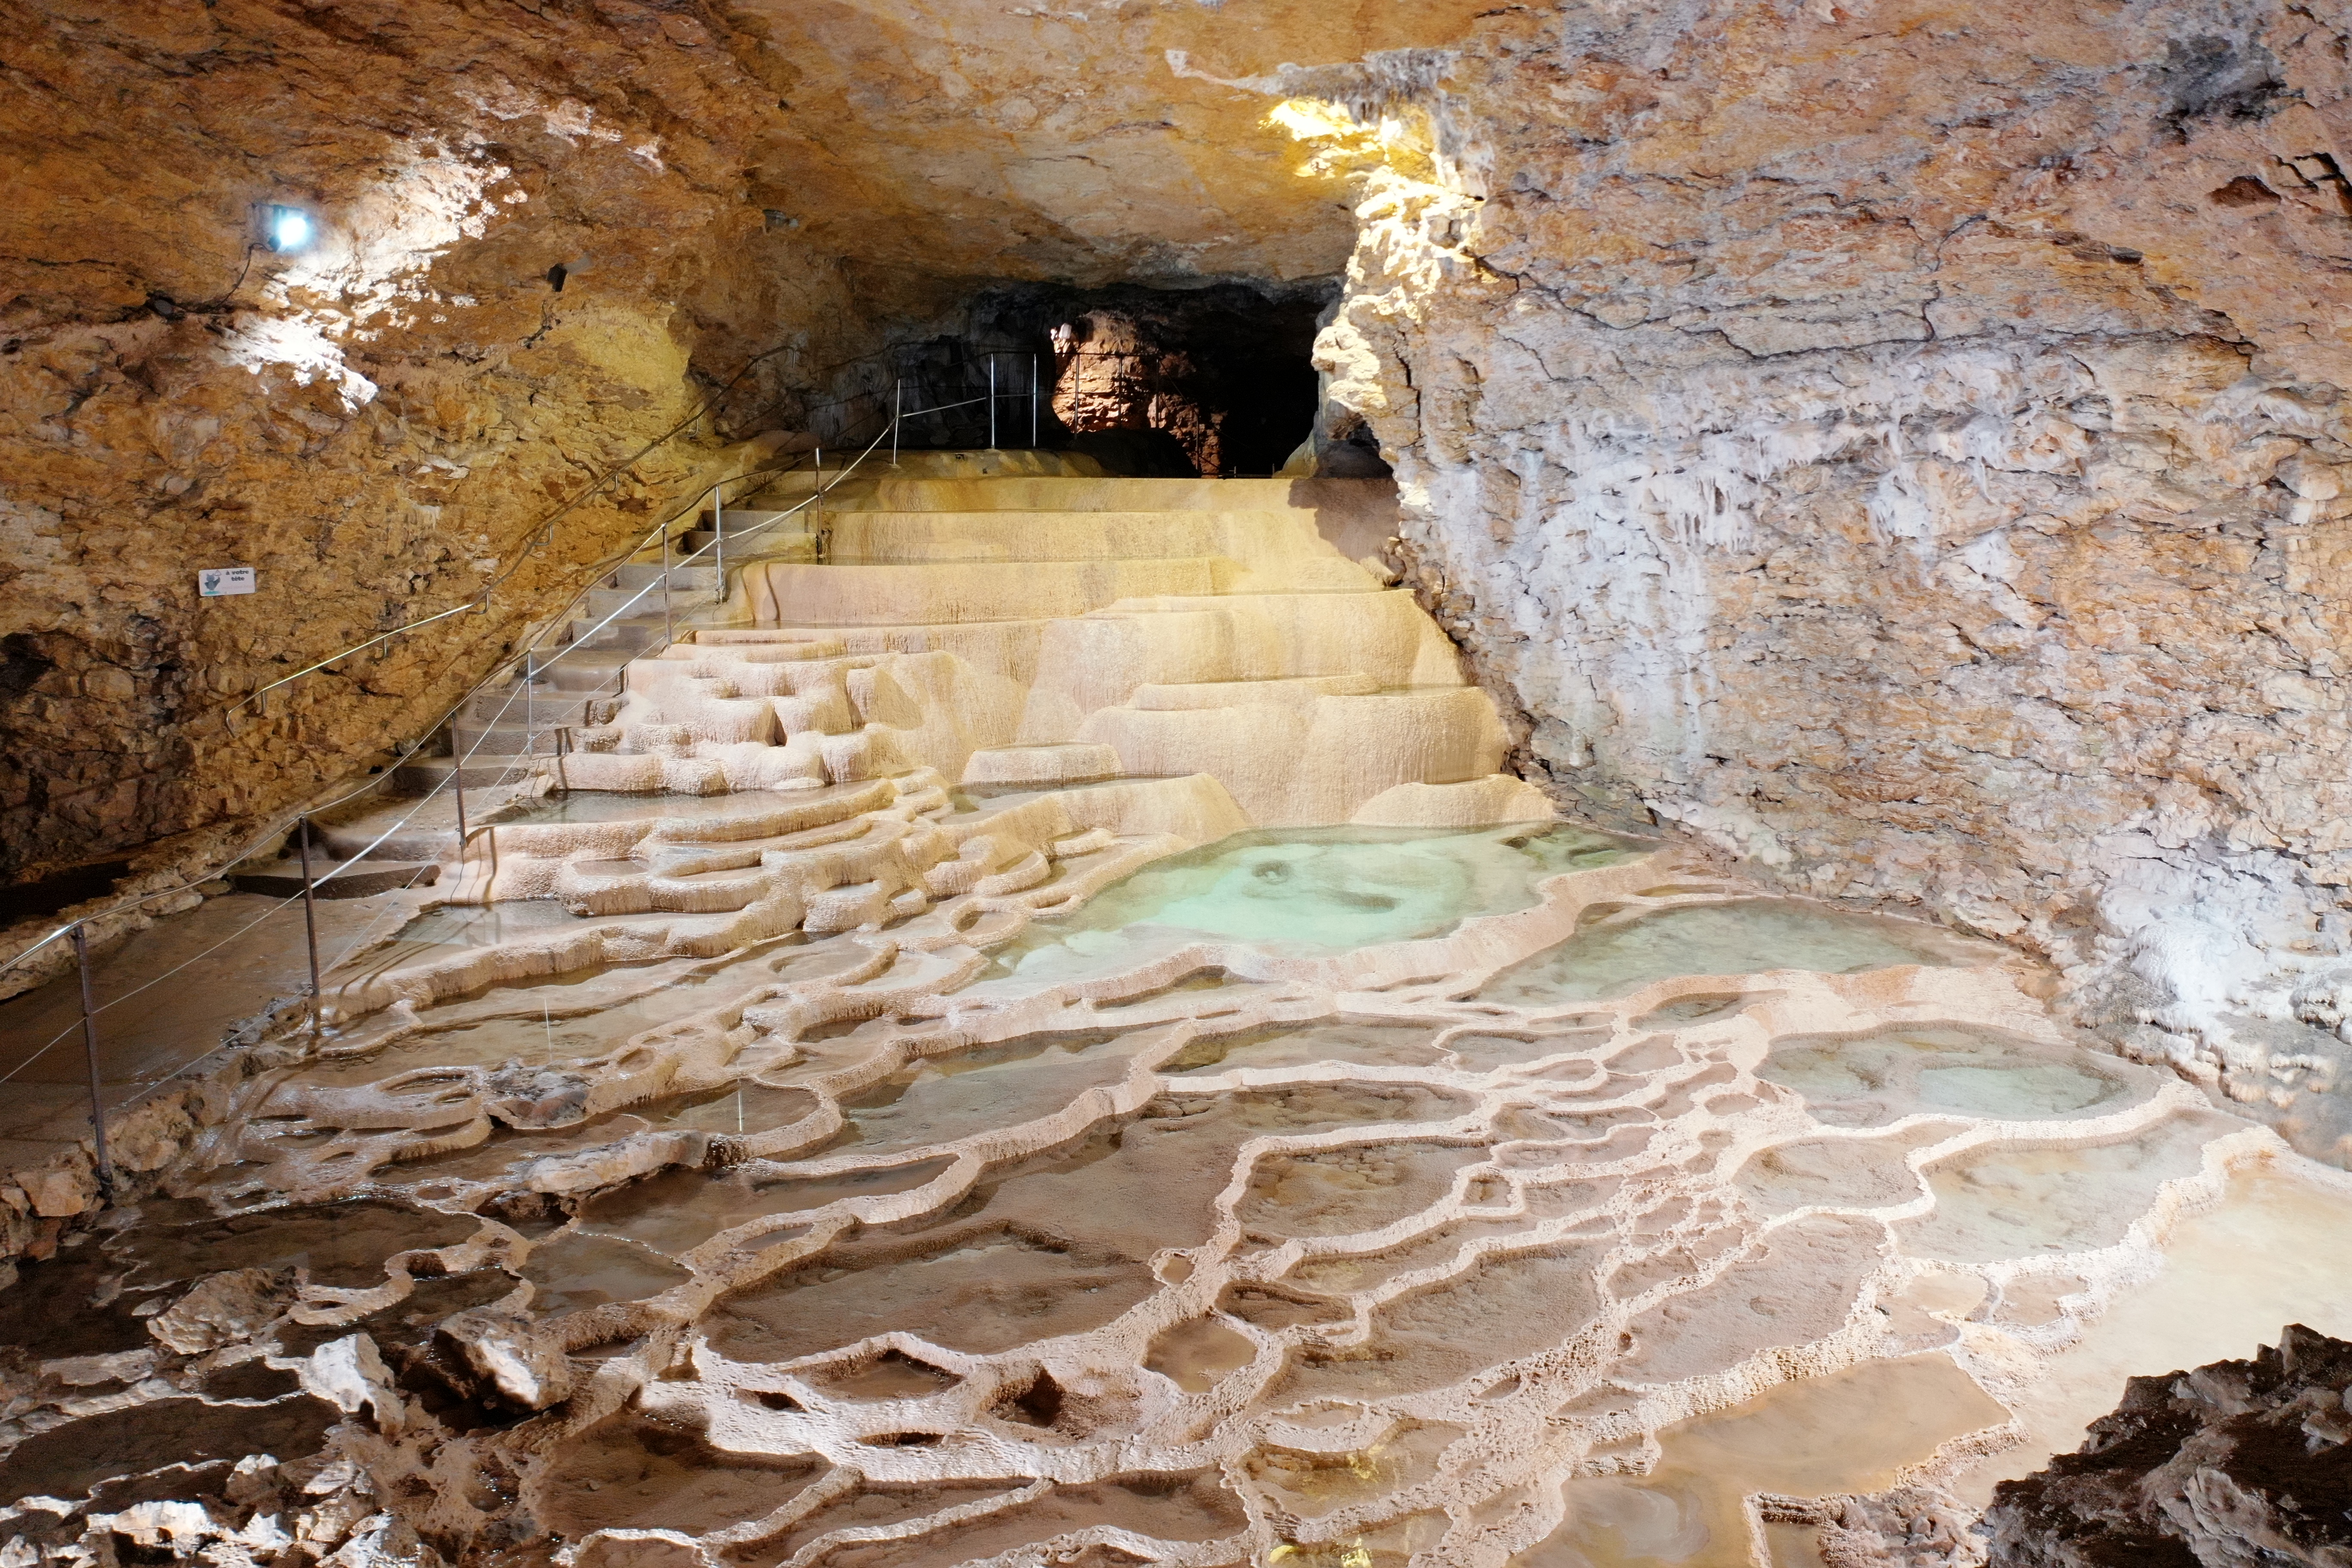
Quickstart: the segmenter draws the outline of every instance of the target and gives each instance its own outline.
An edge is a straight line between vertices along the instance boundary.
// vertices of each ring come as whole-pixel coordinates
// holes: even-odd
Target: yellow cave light
[[[1286,132],[1294,142],[1315,144],[1311,153],[1295,172],[1301,178],[1339,178],[1386,170],[1423,184],[1437,183],[1439,176],[1433,162],[1434,130],[1427,111],[1411,104],[1382,111],[1371,123],[1359,119],[1345,105],[1316,98],[1292,98],[1277,104],[1264,116],[1264,125]]]
[[[1285,1542],[1276,1547],[1265,1559],[1269,1568],[1280,1568],[1284,1564],[1298,1563],[1302,1565],[1314,1555],[1319,1555],[1318,1550]],[[1360,1542],[1349,1542],[1341,1547],[1334,1568],[1373,1568],[1373,1559],[1369,1549]]]
[[[1265,123],[1286,132],[1295,140],[1345,138],[1362,135],[1370,129],[1359,123],[1342,105],[1310,98],[1293,98],[1278,103],[1265,115]]]

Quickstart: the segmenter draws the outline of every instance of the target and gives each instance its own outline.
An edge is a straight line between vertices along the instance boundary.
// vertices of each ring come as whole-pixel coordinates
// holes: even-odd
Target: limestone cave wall
[[[215,0],[178,6],[100,0],[89,5],[0,7],[0,132],[12,177],[0,226],[0,877],[16,877],[251,817],[422,734],[446,704],[663,506],[742,458],[729,441],[791,417],[788,393],[868,341],[840,263],[771,217],[748,149],[779,120],[772,59],[699,7],[409,0]],[[224,704],[336,650],[468,599],[509,572],[488,615],[455,616],[225,722]],[[546,549],[526,552],[540,520],[685,416],[753,357],[775,349],[708,418],[562,521]],[[258,211],[276,203],[314,214],[319,242],[284,256],[266,247]],[[252,597],[200,600],[195,572],[226,564],[258,569]]]
[[[1369,429],[1400,475],[1408,517],[1397,560],[1522,722],[1521,765],[1591,813],[1681,824],[1816,892],[1918,903],[2051,955],[2082,1018],[2274,1100],[2326,1079],[2352,999],[2346,945],[2347,413],[2347,22],[2337,8],[2253,0],[2076,0],[1951,12],[1919,0],[1492,7],[1440,0],[1347,13],[1145,4],[1098,16],[926,0],[894,8],[613,0],[233,0],[167,8],[100,0],[0,11],[0,123],[18,177],[0,244],[0,868],[16,877],[251,816],[408,737],[606,550],[846,360],[992,286],[1314,289],[1353,245],[1343,303],[1318,340],[1321,451]],[[511,567],[515,593],[226,726],[207,711],[334,648],[467,597]],[[530,554],[538,518],[679,418],[753,354],[776,346],[723,420],[645,462]],[[261,248],[255,213],[272,201],[316,211],[323,240],[299,257]],[[260,595],[200,603],[196,568],[256,565]]]
[[[1338,400],[1368,416],[1405,489],[1404,564],[1495,689],[1523,715],[1525,764],[1570,801],[1685,826],[1817,893],[1917,902],[2050,954],[2079,1017],[2280,1105],[2331,1075],[2352,973],[2344,964],[2352,839],[2345,649],[2352,620],[2352,358],[2343,283],[2352,250],[2350,21],[2339,7],[2245,3],[1941,5],[1906,1],[1575,5],[1494,17],[1456,49],[1395,54],[1289,86],[1345,107],[1299,133],[1368,170],[1346,304],[1318,348]]]

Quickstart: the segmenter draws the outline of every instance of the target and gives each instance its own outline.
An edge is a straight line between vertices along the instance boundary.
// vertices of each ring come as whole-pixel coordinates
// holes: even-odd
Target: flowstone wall
[[[780,114],[759,54],[686,11],[623,6],[216,3],[178,6],[101,2],[0,14],[0,128],[13,176],[0,234],[0,875],[21,877],[277,807],[423,730],[540,615],[562,603],[591,563],[650,525],[653,510],[728,461],[708,425],[636,466],[525,560],[536,521],[679,419],[755,353],[786,342],[725,405],[751,426],[799,371],[866,348],[837,262],[765,218],[745,150]],[[488,616],[455,616],[224,726],[212,710],[344,647],[464,601],[520,563]],[[282,257],[264,247],[260,206],[294,204],[316,216],[319,242]],[[198,568],[257,568],[253,597],[200,600]]]
[[[1369,171],[1347,300],[1318,349],[1338,400],[1367,416],[1399,470],[1409,520],[1400,550],[1426,599],[1525,722],[1524,758],[1564,799],[1683,824],[1817,893],[1919,902],[2051,955],[2080,1017],[2311,1121],[2309,1141],[2331,1146],[2339,1130],[2296,1097],[2329,1079],[2347,1002],[2345,888],[2352,874],[2343,652],[2352,624],[2352,362],[2340,281],[2352,244],[2347,26],[2328,9],[2261,4],[1835,5],[1581,5],[1496,19],[1459,49],[1383,56],[1353,74],[1296,73],[1282,86],[1354,109],[1301,113],[1297,133]]]

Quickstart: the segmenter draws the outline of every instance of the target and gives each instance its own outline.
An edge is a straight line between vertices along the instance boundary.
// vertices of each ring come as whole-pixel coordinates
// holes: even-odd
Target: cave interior
[[[0,1568],[170,1562],[279,1568],[1973,1568],[2337,1562],[2352,1552],[2352,22],[2275,0],[1579,4],[1124,0],[1068,11],[954,0],[30,0],[0,15]]]

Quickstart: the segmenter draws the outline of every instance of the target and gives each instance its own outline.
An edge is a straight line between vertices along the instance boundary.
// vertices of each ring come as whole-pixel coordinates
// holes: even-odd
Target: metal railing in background
[[[1052,408],[1052,391],[1065,373],[1093,361],[1134,361],[1155,357],[1145,351],[1082,349],[1046,351],[981,349],[950,359],[949,363],[900,367],[887,384],[854,392],[821,406],[865,406],[872,413],[898,409],[908,395],[951,398],[904,415],[907,420],[930,416],[929,426],[908,433],[933,449],[974,447],[1041,448],[1048,438],[1070,435]],[[943,416],[950,411],[985,407],[985,413],[953,422]],[[1028,439],[1018,438],[1024,412]],[[973,395],[955,398],[954,393],[969,391]]]
[[[399,776],[400,763],[327,802],[307,805],[257,831],[225,864],[248,859],[275,836],[290,835],[298,843],[301,886],[205,950],[103,1005],[96,1002],[89,946],[90,923],[194,890],[193,881],[125,900],[52,931],[0,963],[3,974],[58,941],[71,941],[79,975],[81,1016],[0,1076],[0,1084],[13,1080],[79,1026],[88,1059],[94,1160],[101,1187],[110,1195],[116,1184],[105,1131],[107,1113],[100,1076],[99,1016],[220,952],[298,900],[303,905],[309,977],[306,1011],[314,1037],[327,1026],[323,980],[360,942],[322,968],[318,949],[317,889],[367,858],[448,789],[458,825],[456,865],[462,879],[474,837],[495,831],[496,823],[467,825],[464,773],[520,697],[526,704],[522,758],[536,758],[536,680],[567,653],[583,651],[657,589],[663,595],[666,640],[675,641],[674,574],[710,553],[718,571],[714,603],[725,602],[726,489],[734,485],[738,500],[798,469],[798,457],[793,461],[730,477],[701,489],[625,549],[602,560],[563,605],[524,635],[521,646],[466,690],[426,731],[428,735],[448,727],[454,740],[469,708],[501,680],[513,683],[468,748],[452,743],[450,771],[366,845],[320,875],[313,876],[310,854],[313,818],[350,804]],[[811,495],[732,534],[739,545],[811,510],[872,458],[887,437],[897,452],[905,422],[979,402],[973,400],[911,410],[897,405],[856,455],[826,475],[822,447],[808,455],[817,480]],[[572,630],[572,611],[614,569],[658,547],[662,572],[582,631]],[[677,521],[700,514],[706,499],[710,504],[712,539],[680,556],[670,547]],[[223,1047],[217,1045],[166,1075],[184,1075]],[[572,725],[558,726],[559,757],[570,747]],[[564,643],[545,658],[543,645],[561,629]],[[624,658],[613,679],[622,683],[634,655]],[[415,759],[417,747],[396,752],[402,765]],[[601,693],[603,682],[583,696],[583,706]],[[149,1083],[136,1089],[128,1105],[154,1087]]]

